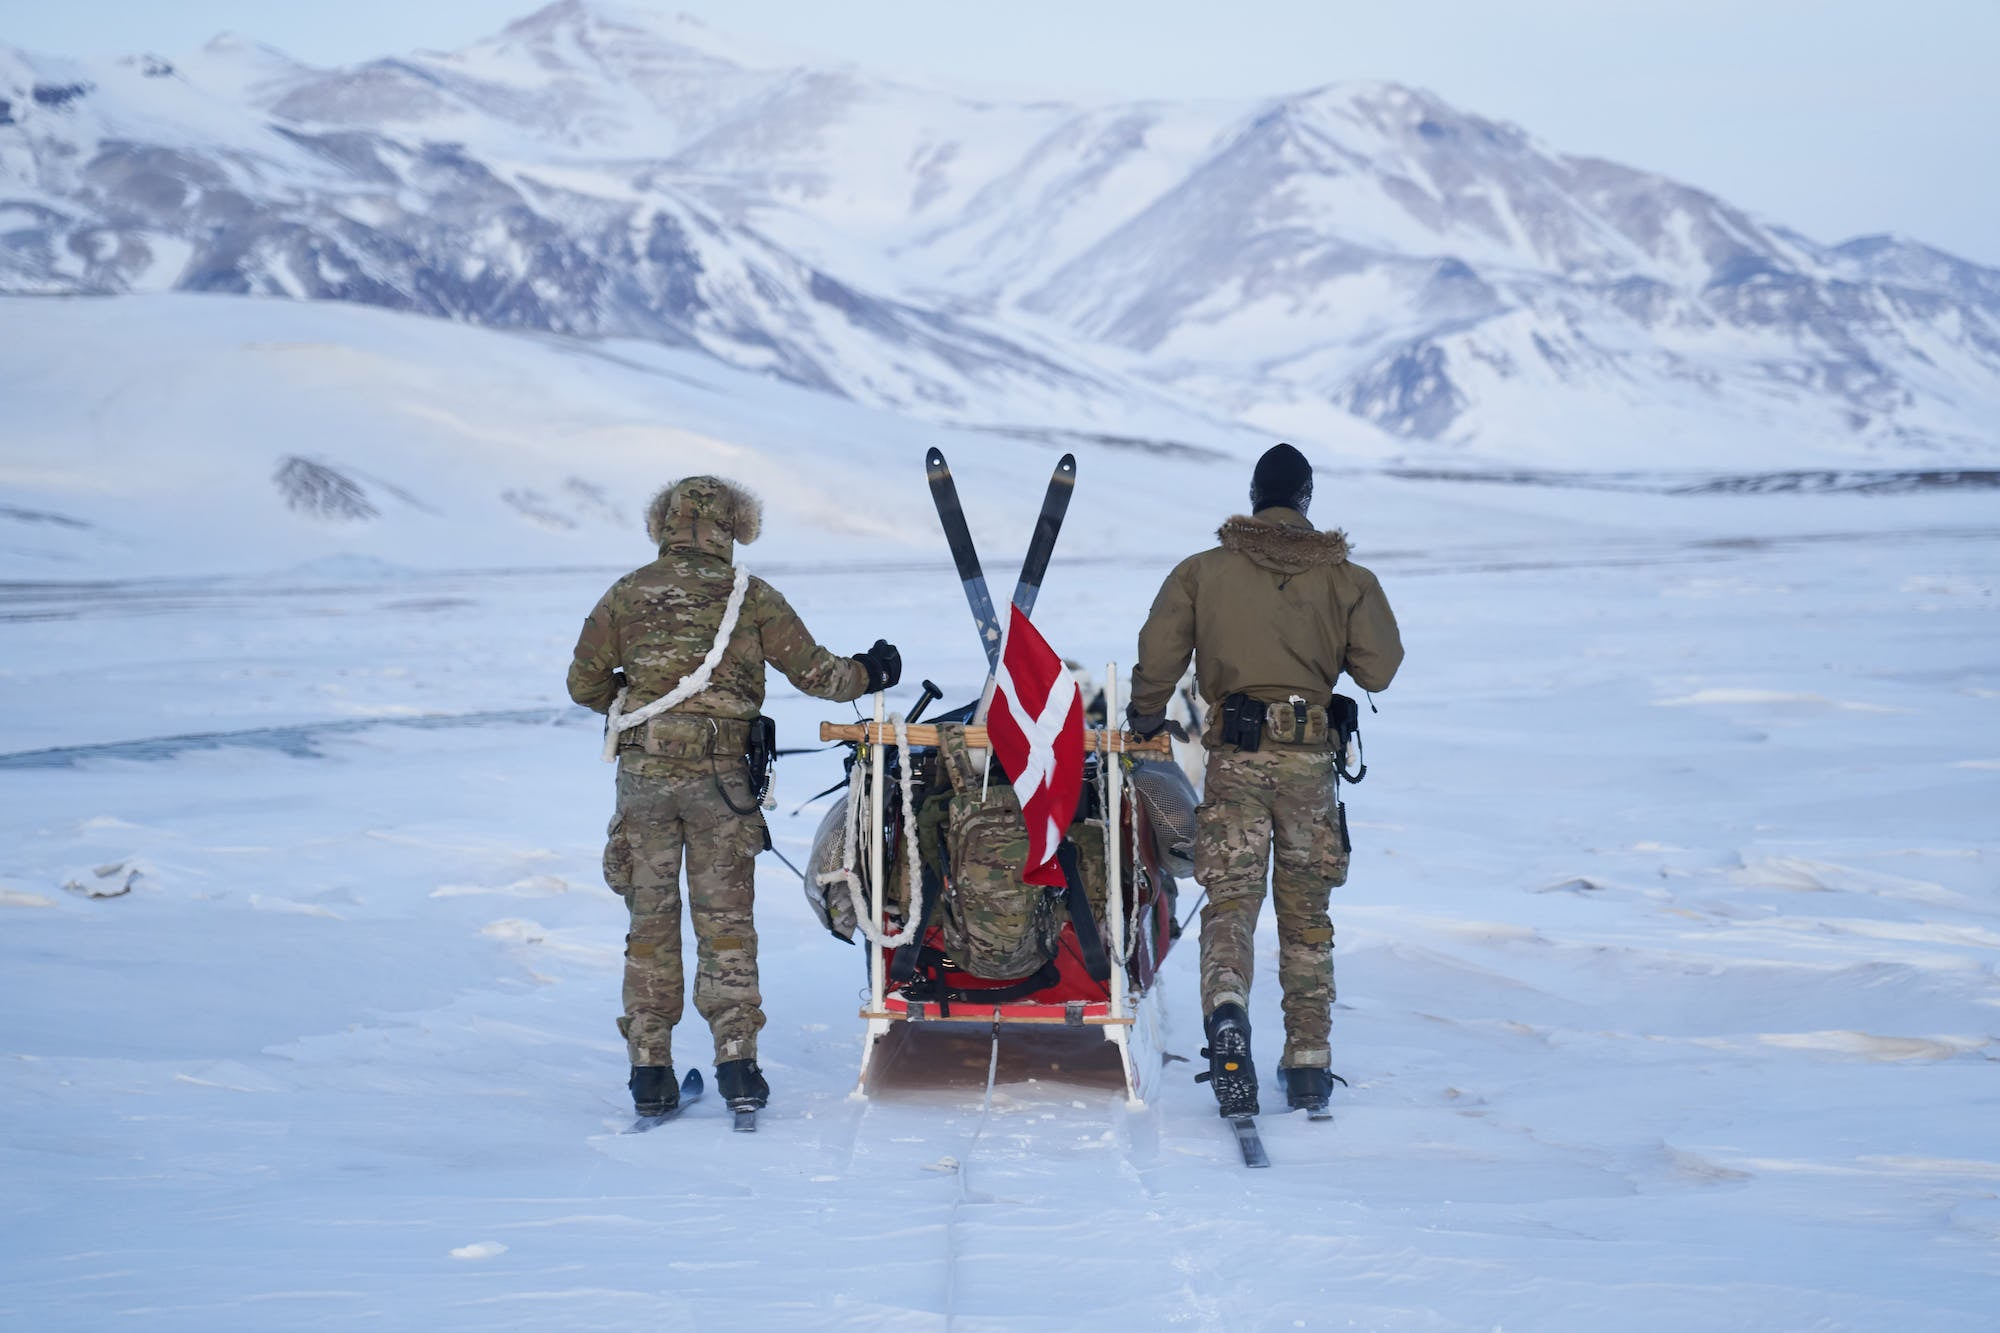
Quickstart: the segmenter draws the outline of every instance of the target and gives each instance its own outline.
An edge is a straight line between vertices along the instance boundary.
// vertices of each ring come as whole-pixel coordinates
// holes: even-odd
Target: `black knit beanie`
[[[1304,514],[1309,506],[1313,489],[1312,466],[1301,453],[1288,443],[1280,443],[1263,454],[1256,465],[1250,488],[1250,500],[1253,513],[1274,506],[1290,508]]]

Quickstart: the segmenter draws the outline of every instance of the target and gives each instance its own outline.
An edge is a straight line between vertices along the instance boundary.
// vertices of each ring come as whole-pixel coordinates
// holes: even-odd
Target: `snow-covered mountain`
[[[0,287],[15,292],[112,292],[165,288],[348,300],[499,326],[636,337],[701,348],[739,366],[933,418],[1188,433],[1223,418],[1361,453],[1459,451],[1514,460],[1768,464],[1908,448],[1959,459],[1990,453],[2000,404],[2000,273],[1894,237],[1823,246],[1684,184],[1602,160],[1566,156],[1524,133],[1397,84],[1351,83],[1258,102],[1074,104],[976,101],[761,55],[683,18],[563,0],[466,49],[322,70],[229,37],[188,58],[85,67],[0,49]]]

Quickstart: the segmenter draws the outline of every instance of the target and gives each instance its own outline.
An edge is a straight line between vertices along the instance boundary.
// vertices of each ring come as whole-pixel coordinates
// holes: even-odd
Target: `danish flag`
[[[1010,606],[988,719],[989,744],[1004,770],[1010,775],[1021,804],[1029,838],[1029,857],[1021,878],[1024,883],[1061,888],[1066,881],[1055,857],[1077,808],[1084,774],[1084,712],[1079,685],[1018,606]]]

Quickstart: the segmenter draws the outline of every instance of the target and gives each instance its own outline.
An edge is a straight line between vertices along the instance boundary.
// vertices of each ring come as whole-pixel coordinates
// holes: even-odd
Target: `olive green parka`
[[[1163,713],[1192,656],[1200,695],[1209,704],[1209,743],[1214,744],[1221,700],[1237,691],[1272,704],[1296,695],[1323,704],[1343,673],[1365,691],[1378,692],[1388,687],[1404,656],[1396,620],[1375,575],[1350,561],[1344,533],[1318,530],[1296,509],[1273,507],[1228,519],[1218,531],[1220,545],[1183,560],[1164,581],[1140,634],[1130,694],[1134,714]]]

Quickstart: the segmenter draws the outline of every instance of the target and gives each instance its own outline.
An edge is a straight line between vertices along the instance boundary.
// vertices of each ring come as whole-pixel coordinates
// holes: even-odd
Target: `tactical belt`
[[[1226,697],[1220,710],[1216,741],[1244,752],[1255,751],[1268,744],[1295,750],[1325,751],[1338,747],[1339,737],[1328,707],[1296,699],[1271,704],[1239,692]]]
[[[1299,702],[1288,701],[1267,705],[1265,715],[1265,740],[1298,748],[1330,749],[1336,741],[1329,726],[1328,710],[1323,704],[1304,705]]]
[[[619,739],[619,749],[641,751],[650,757],[671,758],[705,758],[715,754],[740,759],[744,754],[752,724],[750,720],[689,713],[666,713],[653,718],[639,727],[623,732]]]

